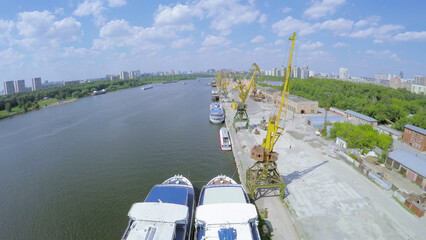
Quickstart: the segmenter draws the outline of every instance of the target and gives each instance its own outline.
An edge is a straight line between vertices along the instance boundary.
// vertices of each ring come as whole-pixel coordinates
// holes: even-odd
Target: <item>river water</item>
[[[225,174],[238,180],[232,153],[220,151],[218,134],[221,126],[210,124],[208,118],[212,87],[205,85],[212,80],[205,78],[166,84],[153,84],[154,88],[146,91],[137,88],[127,89],[91,97],[87,97],[71,103],[31,112],[0,121],[0,239],[120,239],[128,223],[127,213],[133,203],[144,200],[152,186],[178,173],[188,177],[198,190],[213,177],[219,174]]]

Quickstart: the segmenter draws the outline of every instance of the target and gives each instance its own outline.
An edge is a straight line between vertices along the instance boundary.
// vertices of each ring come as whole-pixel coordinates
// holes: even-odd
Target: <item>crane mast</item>
[[[234,125],[238,122],[244,122],[247,129],[249,129],[249,120],[248,115],[246,110],[247,106],[246,101],[251,89],[256,87],[256,83],[255,79],[256,73],[257,72],[263,81],[264,80],[261,73],[260,69],[256,63],[253,63],[252,66],[249,71],[250,73],[253,69],[253,73],[249,83],[247,87],[246,88],[244,83],[239,82],[238,85],[233,87],[234,89],[238,89],[239,91],[239,102],[235,102],[232,104],[232,108],[237,111],[234,117],[233,126],[236,133],[238,128]]]
[[[289,78],[296,33],[293,33],[293,36],[289,38],[292,42],[287,71],[286,75],[279,108],[278,115],[270,118],[268,122],[268,127],[266,136],[263,140],[262,145],[256,145],[251,148],[251,158],[257,161],[251,168],[249,168],[246,173],[246,180],[247,187],[252,198],[255,198],[256,189],[269,188],[277,188],[279,191],[280,198],[283,202],[283,196],[285,188],[285,183],[278,172],[276,162],[278,159],[278,153],[273,151],[274,146],[284,131],[284,123],[282,128],[279,124],[282,111],[285,103],[285,116],[287,112],[287,108],[289,91]],[[285,118],[283,122],[285,123]]]

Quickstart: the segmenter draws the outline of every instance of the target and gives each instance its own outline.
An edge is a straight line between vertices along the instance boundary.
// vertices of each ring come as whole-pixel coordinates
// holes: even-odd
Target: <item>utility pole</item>
[[[327,128],[326,130],[327,123],[327,119],[328,103],[328,99],[330,95],[329,91],[328,93],[327,91],[325,94],[327,98],[326,99],[325,113],[324,126],[322,131],[322,135],[327,134]]]

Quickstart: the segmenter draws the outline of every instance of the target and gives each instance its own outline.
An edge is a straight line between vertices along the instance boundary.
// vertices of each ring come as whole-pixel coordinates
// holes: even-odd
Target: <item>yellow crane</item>
[[[283,196],[285,188],[285,183],[278,172],[276,162],[278,159],[278,153],[273,151],[274,146],[284,131],[284,123],[282,128],[279,126],[280,118],[284,104],[285,104],[285,114],[286,116],[287,109],[289,90],[288,86],[290,73],[292,56],[294,47],[296,33],[293,33],[293,36],[289,38],[292,42],[288,65],[287,72],[281,98],[279,110],[277,116],[273,116],[269,119],[266,137],[263,140],[262,145],[255,145],[251,150],[251,158],[257,161],[252,167],[247,170],[246,177],[246,184],[252,198],[254,199],[254,196],[256,189],[263,188],[278,188],[280,192],[280,198],[283,202]],[[285,116],[283,121],[285,123]]]
[[[263,76],[262,78],[261,72],[257,64],[253,63],[251,68],[250,68],[249,72],[253,71],[253,73],[250,81],[247,87],[246,86],[246,85],[241,82],[237,83],[239,84],[235,86],[232,88],[240,90],[239,91],[239,102],[235,102],[232,104],[232,108],[237,111],[236,112],[235,117],[234,115],[233,126],[236,133],[238,128],[234,125],[238,122],[242,122],[245,123],[246,128],[249,129],[249,120],[248,115],[246,109],[247,107],[246,100],[249,95],[251,88],[256,89],[256,83],[255,79],[256,73],[257,72],[262,80],[263,82]]]

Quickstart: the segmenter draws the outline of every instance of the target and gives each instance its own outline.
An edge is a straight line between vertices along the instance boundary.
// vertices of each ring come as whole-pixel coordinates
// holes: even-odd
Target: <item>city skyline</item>
[[[0,70],[2,74],[1,82],[25,79],[27,87],[31,85],[31,79],[39,76],[50,81],[62,81],[91,78],[118,73],[124,69],[139,69],[143,72],[153,72],[174,69],[184,71],[205,71],[210,68],[246,71],[254,61],[263,69],[270,69],[284,65],[288,54],[288,38],[292,32],[297,32],[294,65],[307,65],[316,72],[338,72],[341,67],[347,68],[352,76],[363,76],[374,77],[375,73],[399,74],[402,70],[406,79],[417,75],[425,76],[426,61],[422,53],[426,52],[426,28],[422,22],[426,22],[426,18],[421,10],[426,8],[426,3],[421,1],[400,2],[396,1],[377,2],[340,0],[310,1],[219,1],[203,0],[172,3],[162,1],[136,2],[123,0],[45,1],[35,3],[23,0],[0,2],[1,15],[0,20]]]

